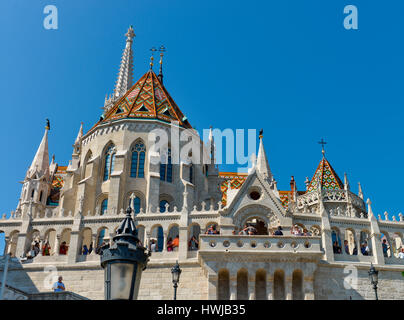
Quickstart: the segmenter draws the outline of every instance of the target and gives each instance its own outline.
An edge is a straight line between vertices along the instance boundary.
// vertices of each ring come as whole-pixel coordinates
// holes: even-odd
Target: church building
[[[221,172],[215,160],[215,139],[212,133],[208,142],[201,141],[201,154],[207,154],[208,161],[199,162],[197,152],[190,152],[179,163],[173,160],[175,146],[168,143],[156,153],[150,142],[150,132],[158,130],[166,133],[170,142],[173,128],[180,134],[194,128],[164,86],[162,67],[164,47],[160,51],[159,74],[153,71],[153,58],[147,71],[135,82],[133,78],[133,53],[134,31],[131,26],[126,33],[126,42],[114,91],[105,100],[103,115],[85,132],[82,124],[74,141],[71,159],[68,164],[59,164],[49,157],[48,135],[52,132],[48,120],[42,139],[23,180],[16,210],[0,218],[0,231],[5,234],[5,254],[11,254],[6,285],[28,293],[51,291],[49,278],[55,275],[61,275],[68,290],[90,299],[104,299],[104,272],[100,265],[100,248],[111,241],[129,205],[133,210],[133,216],[141,243],[152,253],[140,284],[139,299],[173,299],[171,269],[178,260],[182,270],[177,299],[229,300],[374,299],[374,292],[370,284],[368,272],[372,264],[379,272],[378,299],[404,299],[404,246],[403,242],[404,220],[403,214],[390,218],[386,212],[383,216],[373,213],[370,199],[365,199],[360,183],[355,194],[346,175],[340,177],[334,169],[323,151],[318,163],[313,163],[312,179],[307,178],[305,190],[298,190],[293,176],[288,190],[279,190],[264,145],[264,133],[260,133],[257,155],[247,173]],[[4,271],[0,261],[0,280]]]

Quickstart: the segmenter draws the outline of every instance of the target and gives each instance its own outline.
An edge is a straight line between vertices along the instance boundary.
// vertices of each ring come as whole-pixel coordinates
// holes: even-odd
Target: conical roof
[[[49,162],[48,139],[48,128],[46,128],[45,131],[44,135],[35,155],[31,165],[27,173],[27,177],[32,178],[38,178],[43,176],[44,174],[48,179],[49,171]]]
[[[178,107],[156,75],[153,70],[150,70],[142,76],[114,105],[97,124],[115,120],[127,118],[150,119],[158,119],[167,122],[178,121],[179,125],[185,128],[192,128],[187,119]]]
[[[310,192],[318,189],[318,182],[320,181],[322,189],[327,189],[331,190],[340,189],[344,189],[344,185],[331,165],[325,157],[323,157],[318,166],[312,178],[308,187],[307,192]]]

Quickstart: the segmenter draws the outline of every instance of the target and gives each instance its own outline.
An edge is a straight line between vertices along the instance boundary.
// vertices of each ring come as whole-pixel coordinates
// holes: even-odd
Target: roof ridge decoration
[[[148,70],[106,113],[104,118],[97,123],[96,125],[107,122],[126,118],[149,119],[157,119],[169,123],[173,121],[178,121],[179,125],[185,128],[192,128],[187,119],[183,114],[170,95],[153,70]]]
[[[311,192],[317,190],[319,181],[322,189],[334,190],[339,189],[344,189],[344,186],[341,180],[327,159],[323,155],[323,157],[318,166],[311,180],[307,189],[307,192]]]

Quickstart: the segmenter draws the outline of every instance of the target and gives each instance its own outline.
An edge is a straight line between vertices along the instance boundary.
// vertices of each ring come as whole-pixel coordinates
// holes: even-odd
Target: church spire
[[[133,79],[133,54],[132,45],[135,34],[132,26],[130,26],[126,34],[125,33],[126,39],[126,45],[122,56],[121,63],[115,88],[114,93],[114,98],[118,98],[125,94],[127,90],[131,88]]]
[[[263,140],[263,129],[261,129],[259,135],[260,142],[259,147],[257,159],[257,163],[256,167],[257,171],[261,173],[264,177],[270,181],[273,179],[272,174],[269,166],[267,157],[266,153],[264,149]]]
[[[50,129],[50,124],[47,118],[47,123],[45,127],[45,132],[31,165],[27,173],[27,178],[38,178],[44,175],[48,178],[49,172],[49,162],[48,139],[48,132]]]

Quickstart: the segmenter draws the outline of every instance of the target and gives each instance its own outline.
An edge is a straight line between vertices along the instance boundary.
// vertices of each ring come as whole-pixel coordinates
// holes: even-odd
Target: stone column
[[[357,254],[358,256],[362,254],[361,252],[361,248],[360,237],[361,232],[356,231],[355,234],[357,250]]]
[[[61,235],[56,235],[55,239],[54,254],[55,256],[59,256],[60,243]]]
[[[231,276],[229,278],[230,300],[236,300],[237,298],[237,277]]]
[[[266,288],[267,294],[267,299],[269,300],[273,300],[273,277],[272,275],[268,275],[267,278]]]
[[[92,233],[94,234],[92,234],[92,238],[91,240],[93,245],[93,249],[91,253],[89,254],[92,255],[96,255],[97,243],[96,244],[97,240],[97,234]]]
[[[164,230],[163,233],[163,252],[167,252],[167,244],[168,230]]]
[[[79,231],[77,230],[72,230],[71,233],[70,244],[68,252],[68,263],[71,264],[72,264],[76,262],[77,255],[79,255],[81,251],[80,241],[79,236]]]
[[[308,277],[303,279],[303,286],[304,300],[314,300],[314,278],[312,277]]]
[[[248,299],[251,300],[255,300],[255,278],[251,277],[251,279],[249,276],[248,283]]]
[[[187,258],[188,248],[188,229],[185,225],[185,227],[181,227],[180,225],[179,230],[179,259],[182,260]]]
[[[286,300],[292,300],[292,275],[285,275],[285,296]]]
[[[208,274],[208,300],[217,300],[217,294],[218,280],[218,276],[215,274]]]

